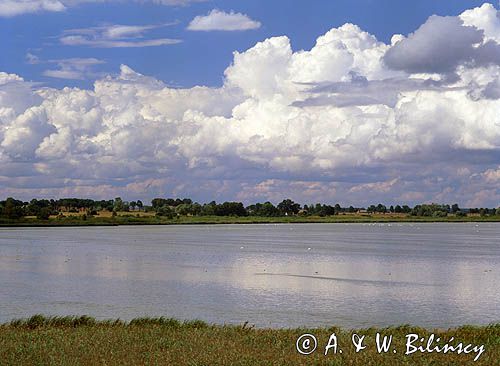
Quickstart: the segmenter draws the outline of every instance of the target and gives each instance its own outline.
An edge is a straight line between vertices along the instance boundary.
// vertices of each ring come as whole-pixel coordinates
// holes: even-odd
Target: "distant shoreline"
[[[407,216],[377,215],[339,215],[322,217],[316,216],[264,217],[252,216],[242,217],[220,216],[187,216],[170,219],[162,217],[146,216],[137,217],[132,215],[123,215],[125,216],[107,217],[88,217],[84,218],[77,216],[71,216],[60,219],[54,218],[47,220],[42,220],[34,218],[25,218],[21,220],[4,220],[0,221],[0,227],[68,227],[91,226],[113,226],[134,225],[141,226],[150,225],[154,226],[163,225],[212,225],[223,224],[240,225],[263,224],[293,224],[316,223],[467,223],[500,222],[500,216],[488,216],[482,217],[478,216],[456,217],[429,217]]]

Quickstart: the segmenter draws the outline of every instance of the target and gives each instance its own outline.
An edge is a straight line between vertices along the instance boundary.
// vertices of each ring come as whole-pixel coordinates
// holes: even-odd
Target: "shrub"
[[[40,209],[36,216],[37,216],[37,219],[42,220],[49,220],[51,212],[49,208],[44,207]]]

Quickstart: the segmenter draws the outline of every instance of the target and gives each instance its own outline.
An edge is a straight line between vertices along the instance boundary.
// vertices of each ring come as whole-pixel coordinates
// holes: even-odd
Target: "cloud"
[[[40,61],[39,57],[34,54],[30,52],[28,52],[25,57],[28,64],[35,65],[40,63]]]
[[[66,8],[63,2],[56,0],[0,0],[0,17],[11,17],[27,13],[34,13],[43,11],[58,12],[64,11]]]
[[[183,41],[176,39],[170,39],[166,38],[149,40],[139,41],[115,41],[105,40],[89,39],[83,36],[75,35],[62,37],[60,40],[63,45],[76,46],[86,46],[98,48],[130,48],[153,47],[160,46],[177,44]]]
[[[479,175],[485,179],[487,183],[491,183],[493,184],[500,183],[500,165],[499,167],[495,169],[496,168],[489,169]]]
[[[0,0],[0,17],[11,17],[26,14],[42,12],[59,12],[67,10],[69,8],[85,3],[125,2],[128,1],[126,0]],[[197,2],[202,2],[207,0],[128,0],[130,2],[150,2],[154,4],[172,6],[185,6]]]
[[[356,185],[355,185],[348,191],[351,193],[361,192],[365,192],[367,191],[369,192],[386,193],[390,192],[398,181],[398,178],[391,179],[393,180],[383,182],[367,183]]]
[[[485,41],[494,40],[498,41],[500,38],[500,24],[498,20],[499,14],[493,5],[488,3],[484,3],[481,7],[478,7],[473,9],[467,10],[458,17],[463,21],[465,26],[472,26],[476,27],[484,32]]]
[[[474,26],[466,26],[460,17],[448,17],[432,16],[417,31],[395,43],[385,54],[384,59],[389,68],[405,71],[409,73],[452,73],[460,64],[474,64],[474,66],[485,66],[489,64],[500,64],[500,45],[494,40],[488,40],[484,38],[484,31]]]
[[[205,2],[209,0],[149,0],[156,4],[166,5],[171,6],[186,6],[192,3]],[[142,1],[146,1],[148,0],[144,0]]]
[[[61,44],[71,46],[85,46],[97,48],[127,48],[150,47],[178,44],[183,41],[176,39],[164,38],[148,39],[144,39],[146,32],[155,29],[169,26],[178,23],[169,23],[158,25],[143,25],[139,26],[135,25],[108,25],[96,27],[65,30],[59,40]]]
[[[401,93],[405,92],[420,91],[442,91],[463,90],[463,87],[449,87],[443,82],[430,79],[410,79],[407,77],[396,77],[379,80],[368,80],[352,73],[350,81],[336,82],[309,83],[309,98],[303,101],[294,102],[294,105],[301,107],[331,105],[340,107],[384,104],[384,105],[394,108],[400,99]],[[485,88],[490,88],[488,84]]]
[[[244,52],[235,52],[233,61],[226,70],[223,87],[171,88],[155,78],[143,75],[124,65],[117,76],[98,77],[91,89],[68,88],[58,89],[40,87],[12,74],[0,73],[0,194],[29,198],[34,195],[90,195],[94,197],[108,197],[120,194],[129,198],[147,200],[156,196],[189,196],[202,201],[215,199],[268,200],[275,202],[287,197],[306,203],[322,201],[345,204],[445,202],[499,206],[500,188],[496,183],[500,164],[500,100],[497,92],[500,75],[500,66],[494,62],[485,62],[480,53],[473,52],[452,61],[440,55],[438,64],[428,63],[425,69],[408,62],[396,70],[387,63],[387,55],[405,41],[409,52],[418,56],[412,47],[425,52],[420,43],[432,39],[397,36],[391,44],[385,44],[353,24],[347,24],[322,34],[310,50],[293,51],[287,36],[266,39]],[[475,49],[499,41],[482,7],[466,13],[474,39],[462,44],[473,44]],[[94,32],[109,40],[141,36],[142,29],[105,27]],[[426,23],[467,29],[458,18],[441,22],[431,18]],[[69,66],[55,63],[60,71]]]
[[[49,77],[65,79],[81,80],[85,79],[89,77],[93,77],[97,75],[93,70],[93,67],[97,65],[104,64],[104,61],[93,58],[71,58],[67,59],[52,60],[48,62],[58,65],[58,69],[45,70],[42,74]]]
[[[261,23],[252,19],[246,15],[241,13],[236,13],[232,11],[229,13],[215,9],[214,9],[205,16],[196,16],[190,23],[187,28],[188,30],[195,31],[240,31],[257,29],[261,27]]]

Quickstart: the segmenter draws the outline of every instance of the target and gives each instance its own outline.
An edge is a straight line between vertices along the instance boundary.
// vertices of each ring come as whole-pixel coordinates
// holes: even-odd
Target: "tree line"
[[[461,208],[456,204],[420,204],[413,207],[406,205],[392,205],[388,207],[383,204],[371,205],[366,208],[353,206],[343,207],[339,204],[332,205],[319,203],[302,205],[290,199],[285,199],[275,206],[272,202],[257,203],[245,206],[240,202],[228,202],[218,203],[214,201],[207,203],[201,204],[188,198],[156,198],[151,201],[151,205],[144,205],[142,201],[125,201],[120,197],[108,200],[99,200],[72,198],[55,199],[36,199],[26,202],[11,197],[0,202],[0,217],[11,219],[19,219],[26,216],[35,216],[40,219],[47,219],[52,215],[60,215],[66,212],[81,213],[87,215],[96,215],[99,211],[120,212],[134,212],[141,211],[154,212],[157,216],[172,218],[178,216],[250,216],[273,217],[302,215],[307,216],[329,216],[352,213],[369,214],[377,213],[381,214],[394,213],[416,216],[445,217],[451,214],[457,216],[464,216],[468,214],[489,215],[500,215],[500,208]]]
[[[106,210],[111,212],[126,211],[145,208],[141,200],[137,201],[125,202],[119,197],[109,200],[98,200],[74,198],[52,199],[33,199],[28,202],[21,201],[11,197],[5,200],[0,202],[0,217],[5,217],[11,219],[18,219],[27,216],[35,216],[40,219],[47,219],[52,215],[57,215],[64,212],[75,213],[83,213],[89,215],[96,215],[98,211]]]

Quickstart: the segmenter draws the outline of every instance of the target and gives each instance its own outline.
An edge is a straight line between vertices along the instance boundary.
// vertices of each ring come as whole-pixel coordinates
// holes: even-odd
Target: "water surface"
[[[119,318],[127,320],[140,316],[164,316],[185,319],[200,319],[219,324],[249,322],[260,327],[325,326],[337,325],[349,328],[411,324],[428,327],[447,327],[468,324],[486,324],[500,321],[500,223],[454,223],[396,224],[302,224],[85,227],[79,228],[0,228],[0,322],[41,313],[51,315],[88,314],[100,319]]]

